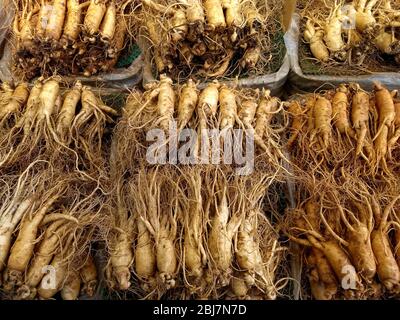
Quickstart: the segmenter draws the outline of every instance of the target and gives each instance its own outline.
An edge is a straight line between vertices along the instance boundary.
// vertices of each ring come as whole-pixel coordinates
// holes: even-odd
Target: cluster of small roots
[[[28,80],[40,76],[50,76],[56,73],[62,75],[81,75],[90,76],[100,72],[111,71],[116,64],[120,53],[125,47],[129,41],[128,32],[132,27],[129,17],[132,11],[133,2],[120,0],[17,0],[15,10],[16,14],[13,23],[13,39],[14,61],[13,65],[15,73],[21,79]]]
[[[137,18],[142,26],[141,36],[143,45],[151,55],[150,63],[159,74],[166,73],[174,79],[184,80],[191,76],[199,79],[223,77],[228,78],[245,75],[261,75],[276,72],[282,61],[284,48],[278,34],[283,34],[280,20],[282,3],[274,0],[263,1],[253,0],[249,1],[237,0],[230,1],[216,0],[201,1],[197,0],[184,1],[144,0],[140,2],[142,9]]]
[[[398,213],[399,184],[397,164],[398,154],[398,144],[397,119],[400,114],[400,105],[397,100],[395,92],[390,92],[377,82],[373,92],[366,92],[356,84],[342,85],[334,90],[313,94],[301,95],[286,104],[291,126],[287,146],[290,151],[293,168],[293,181],[297,189],[293,195],[292,208],[287,210],[283,228],[290,240],[299,244],[302,249],[302,256],[305,278],[309,282],[304,287],[304,296],[322,300],[339,299],[379,299],[398,296],[400,292],[400,217]]]
[[[98,280],[97,269],[93,260],[95,252],[91,245],[99,240],[98,227],[107,223],[103,208],[106,201],[107,180],[105,176],[106,165],[103,142],[106,137],[105,127],[115,111],[104,105],[91,89],[78,83],[73,87],[61,92],[60,84],[54,77],[46,80],[39,79],[30,90],[26,83],[12,85],[3,83],[0,93],[1,115],[0,125],[1,139],[0,172],[1,176],[0,209],[0,293],[3,298],[16,299],[51,299],[59,292],[63,299],[73,300],[83,296],[90,297],[96,294]]]
[[[359,72],[398,71],[400,63],[400,5],[394,0],[355,0],[351,1],[343,0],[327,1],[314,0],[300,2],[300,13],[302,17],[302,41],[307,44],[308,49],[300,53],[300,62],[304,58],[317,60],[319,66],[326,72],[334,74],[352,74],[355,70]],[[306,72],[312,72],[310,67],[303,61],[302,63]]]
[[[285,250],[278,241],[278,232],[273,228],[262,207],[264,195],[273,180],[266,174],[259,174],[246,177],[227,175],[219,168],[212,170],[208,169],[184,167],[157,166],[151,169],[140,168],[137,173],[129,178],[120,177],[121,181],[116,190],[110,215],[114,216],[115,226],[109,235],[108,244],[110,257],[106,272],[106,278],[111,289],[121,292],[130,291],[139,299],[159,299],[167,297],[173,299],[275,299],[288,281],[278,277],[278,269],[285,256]]]

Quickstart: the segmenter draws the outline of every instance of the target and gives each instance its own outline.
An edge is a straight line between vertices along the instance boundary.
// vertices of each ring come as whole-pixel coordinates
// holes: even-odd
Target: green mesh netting
[[[137,44],[135,44],[130,46],[122,52],[117,63],[117,68],[124,68],[130,66],[134,60],[136,60],[141,53],[140,49]]]

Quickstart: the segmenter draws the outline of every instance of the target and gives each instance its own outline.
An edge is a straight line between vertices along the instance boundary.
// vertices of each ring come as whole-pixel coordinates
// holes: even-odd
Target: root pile
[[[134,176],[121,182],[114,199],[112,214],[115,226],[109,237],[108,245],[110,257],[106,272],[109,286],[116,290],[129,290],[135,293],[137,298],[158,299],[168,296],[175,299],[202,299],[206,298],[223,299],[275,299],[287,282],[278,278],[278,268],[285,255],[285,251],[278,241],[278,234],[264,214],[262,206],[264,194],[273,180],[265,175],[244,177],[226,176],[221,170],[207,170],[188,168],[173,170],[168,167],[159,166],[151,169],[141,170]]]
[[[13,24],[14,66],[15,73],[20,79],[28,80],[40,76],[50,76],[56,73],[62,75],[75,75],[82,74],[86,76],[90,76],[97,73],[111,70],[117,62],[119,55],[129,41],[128,32],[132,28],[128,13],[126,18],[124,12],[134,4],[130,1],[110,0],[92,0],[85,2],[78,0],[56,0],[52,1],[18,0],[16,4],[16,13]]]
[[[304,249],[302,256],[308,281],[305,297],[311,295],[316,299],[326,300],[335,299],[381,299],[387,297],[398,296],[400,286],[398,252],[398,229],[399,220],[397,210],[399,197],[397,120],[398,109],[397,92],[390,92],[377,82],[373,92],[363,91],[358,84],[342,85],[335,90],[300,96],[287,104],[292,129],[287,144],[291,152],[297,191],[294,197],[295,207],[287,210],[284,228],[289,239],[297,243]]]
[[[342,167],[349,168],[362,175],[366,175],[373,180],[396,180],[395,176],[398,171],[398,142],[399,134],[398,130],[399,104],[396,91],[390,92],[380,84],[376,82],[374,92],[365,92],[357,83],[347,85],[343,84],[336,89],[318,93],[303,95],[293,101],[286,103],[291,125],[290,135],[287,144],[298,167],[311,172],[317,177],[326,173],[338,170]]]
[[[304,288],[304,297],[311,295],[315,299],[320,300],[343,299],[379,299],[393,297],[398,297],[400,285],[400,265],[398,257],[399,240],[398,236],[399,224],[399,218],[397,212],[399,196],[398,184],[387,185],[368,183],[354,173],[343,169],[342,176],[316,179],[311,176],[305,176],[299,185],[295,208],[287,211],[286,231],[291,241],[298,243],[303,248],[302,257],[305,271]]]
[[[214,79],[218,77],[224,77],[231,78],[235,76],[261,75],[276,72],[279,68],[282,62],[284,52],[283,41],[276,35],[283,35],[280,16],[283,2],[273,0],[263,1],[245,1],[239,0],[229,1],[211,0],[201,1],[197,0],[183,1],[143,0],[142,5],[142,11],[138,18],[143,26],[142,35],[143,40],[152,52],[152,64],[159,74],[166,73],[174,79],[186,80],[190,77]]]
[[[283,158],[278,153],[277,118],[282,111],[280,101],[265,92],[261,93],[255,90],[237,90],[221,86],[216,82],[211,83],[202,91],[198,90],[194,82],[190,80],[182,86],[173,86],[171,80],[163,75],[160,81],[143,94],[134,91],[128,99],[123,114],[114,132],[110,166],[111,178],[115,187],[110,207],[110,214],[113,218],[112,232],[108,233],[109,262],[105,273],[110,287],[118,292],[131,291],[137,298],[152,299],[166,298],[177,299],[209,298],[244,299],[275,299],[287,282],[280,272],[279,267],[285,256],[285,250],[278,240],[279,235],[272,225],[270,216],[265,215],[271,206],[275,209],[275,203],[266,208],[264,204],[269,186],[281,176]],[[149,161],[148,152],[157,135],[147,139],[153,130],[165,139],[157,141],[158,151],[163,150],[163,145],[172,143],[172,139],[184,136],[187,131],[196,134],[191,146],[194,153],[192,160],[200,160],[197,151],[201,149],[199,139],[202,135],[200,129],[219,129],[232,132],[236,128],[251,129],[259,134],[259,144],[263,146],[256,150],[254,157],[254,171],[239,174],[234,164],[222,162],[217,163],[181,162],[182,157],[171,163],[171,153],[167,153],[167,162]],[[185,144],[183,139],[176,145],[179,151]],[[216,140],[227,139],[225,134]],[[234,147],[243,144],[241,139]],[[217,152],[227,153],[227,149]]]
[[[381,1],[374,0],[332,1],[330,5],[325,4],[320,1],[315,0],[307,3],[301,3],[302,27],[302,39],[308,46],[307,52],[302,53],[317,60],[320,67],[330,73],[343,74],[357,70],[362,73],[384,71],[398,71],[400,63],[400,8],[396,1],[387,0]],[[304,58],[300,56],[300,61]]]
[[[98,226],[107,224],[103,208],[106,201],[107,180],[105,176],[106,166],[103,143],[106,138],[105,128],[115,111],[102,103],[90,88],[81,86],[79,82],[72,88],[61,93],[59,81],[53,78],[45,80],[39,79],[30,90],[25,82],[14,87],[4,83],[0,94],[3,113],[1,119],[1,150],[0,170],[1,174],[0,215],[0,264],[1,278],[0,294],[12,299],[48,299],[60,292],[62,299],[76,299],[80,296],[92,296],[97,292],[98,273],[93,260],[94,256],[93,243],[99,240]]]
[[[153,164],[223,166],[227,163],[226,170],[233,169],[245,171],[251,166],[272,172],[284,170],[284,165],[287,161],[282,151],[279,134],[286,128],[282,125],[283,105],[279,99],[270,95],[270,90],[243,89],[239,90],[221,85],[216,81],[207,84],[203,90],[199,90],[192,79],[180,86],[172,84],[171,79],[161,74],[161,81],[154,83],[143,95],[136,91],[129,96],[121,119],[117,125],[113,141],[113,152],[117,155],[121,155],[117,165],[122,172],[131,172],[141,165],[149,166]]]

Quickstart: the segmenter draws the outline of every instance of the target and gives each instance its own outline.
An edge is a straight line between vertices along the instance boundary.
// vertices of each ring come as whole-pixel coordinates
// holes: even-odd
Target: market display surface
[[[337,1],[152,0],[6,0],[0,14],[4,25],[0,34],[0,300],[166,300],[273,300],[288,299],[339,300],[399,299],[400,293],[400,100],[398,75],[400,51],[400,7],[396,1]],[[328,83],[314,91],[296,91],[297,79],[282,67],[296,54],[303,74],[340,77],[351,75],[353,80]],[[134,84],[123,75],[135,59],[139,70]],[[379,72],[381,81],[370,81],[362,76]],[[298,22],[298,39],[289,34]],[[101,78],[114,73],[113,85]],[[289,52],[294,40],[299,42],[297,52]],[[295,12],[300,19],[286,25]],[[242,85],[248,79],[254,80],[251,85]]]

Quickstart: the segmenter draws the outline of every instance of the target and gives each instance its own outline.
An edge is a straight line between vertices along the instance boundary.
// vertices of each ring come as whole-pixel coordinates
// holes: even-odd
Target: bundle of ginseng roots
[[[151,62],[159,74],[166,73],[174,79],[185,80],[189,77],[202,78],[229,77],[248,75],[263,75],[277,71],[283,59],[283,42],[278,40],[277,34],[283,34],[280,18],[282,2],[273,0],[264,1],[220,0],[197,0],[181,1],[143,0],[141,14],[137,16],[143,26],[142,33],[143,42],[148,44],[152,50]]]
[[[324,178],[316,179],[310,175],[300,181],[296,199],[297,203],[295,208],[287,211],[285,227],[290,240],[299,244],[302,249],[302,260],[304,271],[304,280],[308,279],[308,285],[304,286],[304,298],[311,296],[315,299],[320,300],[343,299],[381,299],[399,297],[400,291],[400,218],[398,211],[399,185],[391,185],[366,183],[356,173],[342,168],[341,173],[327,173]]]
[[[106,272],[110,287],[122,294],[123,289],[133,293],[140,298],[241,298],[274,299],[287,282],[277,277],[279,263],[285,254],[278,240],[278,236],[264,212],[263,200],[270,184],[279,179],[284,162],[278,151],[277,133],[279,126],[277,117],[282,109],[278,99],[270,96],[268,90],[262,93],[256,90],[238,90],[221,86],[216,82],[210,83],[201,92],[190,79],[185,85],[174,86],[169,78],[161,75],[161,81],[144,93],[134,92],[128,99],[121,119],[115,128],[111,156],[111,180],[115,186],[113,199],[110,205],[111,232],[107,234],[110,259]],[[254,170],[237,170],[237,165],[223,162],[221,155],[229,150],[217,149],[219,162],[206,161],[209,153],[198,155],[202,145],[210,141],[206,130],[211,129],[223,132],[234,132],[235,128],[250,129],[256,132],[257,149],[248,155],[254,162]],[[187,163],[180,158],[173,162],[168,150],[165,162],[152,161],[148,157],[149,143],[157,140],[157,148],[161,151],[167,145],[176,144],[178,151],[193,155]],[[188,129],[191,141],[189,149],[182,149],[183,142],[188,138]],[[217,134],[217,141],[227,141],[228,134]],[[242,136],[242,140],[234,143],[235,148],[245,144],[246,137]],[[252,165],[251,161],[239,164],[240,169]],[[149,137],[153,129],[158,135]]]
[[[89,0],[85,2],[78,0],[17,0],[16,5],[16,12],[13,24],[14,69],[17,76],[22,79],[27,80],[40,76],[50,76],[56,73],[63,75],[76,75],[81,74],[88,76],[101,72],[109,71],[116,65],[119,55],[126,45],[128,29],[130,29],[130,19],[123,14],[126,6],[123,1],[115,0]]]
[[[196,83],[190,79],[182,85],[173,85],[172,80],[165,75],[161,75],[159,82],[152,83],[145,93],[134,92],[127,98],[122,117],[117,125],[113,140],[113,153],[122,157],[118,162],[120,172],[133,172],[142,165],[165,164],[218,165],[225,166],[227,170],[233,169],[242,174],[256,170],[275,172],[285,170],[286,158],[282,151],[279,134],[284,130],[285,125],[282,120],[283,106],[279,98],[271,96],[270,90],[236,89],[222,85],[215,80],[199,90]]]
[[[59,291],[63,299],[76,299],[80,296],[93,296],[97,289],[97,270],[94,263],[92,245],[98,238],[97,228],[104,220],[103,205],[107,188],[105,157],[103,143],[106,125],[114,111],[104,105],[88,87],[82,87],[79,82],[72,88],[61,94],[59,82],[54,79],[37,80],[31,90],[26,83],[18,84],[15,88],[5,83],[0,93],[1,113],[1,155],[0,166],[2,190],[0,196],[0,263],[1,279],[0,294],[7,299],[48,299],[54,297]]]
[[[349,67],[358,68],[361,72],[372,71],[397,71],[400,64],[400,7],[395,1],[387,0],[380,1],[374,0],[335,1],[329,6],[318,0],[305,3],[302,10],[303,22],[303,39],[309,47],[312,57],[322,63],[322,67],[333,66],[329,71],[345,73],[349,71]],[[338,66],[344,67],[338,70]]]
[[[364,175],[374,180],[396,181],[399,170],[398,160],[399,156],[398,140],[400,136],[400,101],[397,95],[397,91],[390,91],[380,84],[376,82],[373,92],[366,92],[357,84],[353,83],[348,85],[343,84],[335,89],[319,93],[303,95],[287,103],[287,110],[291,124],[290,134],[287,145],[290,150],[296,166],[302,170],[314,173],[317,177],[342,167],[351,168],[360,175]]]
[[[312,295],[315,299],[371,299],[389,297],[399,294],[400,287],[399,266],[395,259],[399,246],[398,230],[399,218],[396,212],[399,188],[398,172],[397,123],[398,111],[397,92],[390,92],[381,85],[377,83],[373,92],[364,92],[358,84],[341,85],[335,90],[313,94],[301,95],[287,104],[291,127],[287,145],[290,151],[293,165],[293,175],[297,188],[295,199],[296,206],[287,212],[286,231],[290,239],[298,243],[304,248],[303,259]]]
[[[111,289],[122,295],[124,290],[141,299],[275,299],[287,282],[283,276],[280,267],[285,255],[285,250],[278,241],[278,234],[265,214],[262,207],[264,195],[273,179],[266,174],[252,175],[247,177],[232,175],[228,177],[219,169],[184,168],[175,170],[169,166],[157,166],[151,169],[139,170],[137,174],[128,178],[120,177],[109,215],[113,217],[112,231],[108,235],[109,260],[106,270],[106,278]]]

